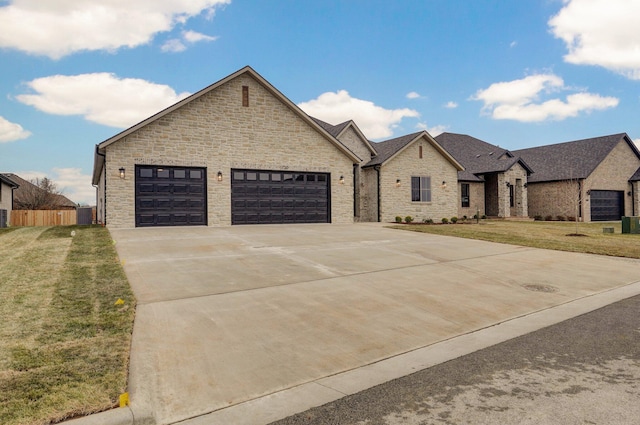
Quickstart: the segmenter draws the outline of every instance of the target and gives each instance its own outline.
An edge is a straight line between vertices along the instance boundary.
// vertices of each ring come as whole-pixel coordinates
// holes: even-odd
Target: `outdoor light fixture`
[[[630,192],[629,190],[627,193],[628,196],[631,196],[632,194],[631,190]]]
[[[506,186],[509,187],[511,187],[511,183],[510,182],[506,182]]]
[[[401,183],[401,181],[402,180],[398,179],[396,181],[396,187],[400,187]]]
[[[219,182],[223,180],[223,175],[221,171],[218,171],[217,175],[217,179]]]
[[[446,181],[442,181],[442,184],[441,186],[444,190],[447,186],[447,185]]]
[[[119,176],[121,179],[125,179],[125,169],[126,168],[122,167],[120,168],[119,169]]]
[[[345,179],[343,175],[341,175],[339,179],[339,182],[342,186],[345,182]]]
[[[526,188],[527,188],[528,184],[526,183],[524,183],[523,187]]]

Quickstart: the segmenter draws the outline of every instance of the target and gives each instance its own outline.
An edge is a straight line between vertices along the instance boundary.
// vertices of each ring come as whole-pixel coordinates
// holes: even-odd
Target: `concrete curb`
[[[147,412],[144,414],[135,414],[133,410],[130,406],[122,408],[117,408],[87,416],[78,418],[63,422],[62,425],[155,425],[156,423],[155,418]]]

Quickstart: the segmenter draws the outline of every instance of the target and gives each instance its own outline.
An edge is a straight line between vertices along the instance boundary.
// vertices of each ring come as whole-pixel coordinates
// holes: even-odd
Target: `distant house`
[[[515,155],[520,156],[535,171],[528,179],[528,196],[529,216],[572,218],[587,222],[596,221],[618,220],[623,216],[637,215],[640,210],[638,186],[640,179],[640,152],[626,133],[610,135],[514,151]]]
[[[13,208],[14,192],[20,186],[5,174],[0,174],[0,227],[7,227],[8,223],[10,223],[11,212]]]
[[[519,156],[507,150],[468,135],[451,133],[443,133],[434,138],[437,142],[463,166],[464,170],[459,171],[457,177],[459,196],[457,200],[458,216],[472,217],[477,214],[504,218],[513,217],[528,217],[528,207],[527,183],[532,171],[528,164]]]
[[[13,210],[54,210],[77,209],[77,204],[62,195],[49,193],[32,183],[12,173],[6,173],[3,175],[18,184],[20,186],[14,191],[13,206]]]

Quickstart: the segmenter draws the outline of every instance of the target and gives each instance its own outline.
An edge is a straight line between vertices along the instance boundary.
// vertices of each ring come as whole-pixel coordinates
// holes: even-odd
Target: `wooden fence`
[[[69,225],[73,225],[77,224],[77,214],[76,210],[13,210],[11,213],[11,226],[48,226]]]

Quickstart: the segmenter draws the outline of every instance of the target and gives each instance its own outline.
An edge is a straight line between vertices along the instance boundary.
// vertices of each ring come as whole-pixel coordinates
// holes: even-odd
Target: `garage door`
[[[624,213],[624,191],[619,191],[590,190],[591,216],[591,221],[607,221],[620,220]]]
[[[232,202],[232,224],[300,223],[330,223],[329,174],[321,173],[233,169],[231,186],[232,190],[231,198]]]
[[[135,215],[136,227],[155,226],[176,226],[207,225],[206,202],[206,170],[202,168],[180,167],[145,166],[136,165],[135,198]]]

